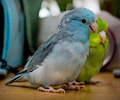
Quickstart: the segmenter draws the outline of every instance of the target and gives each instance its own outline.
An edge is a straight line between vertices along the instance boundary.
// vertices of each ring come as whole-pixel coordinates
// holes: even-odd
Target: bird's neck
[[[79,42],[85,43],[89,41],[89,35],[90,37],[89,32],[88,30],[84,30],[80,31],[81,30],[77,31],[79,30],[70,32],[68,30],[68,34],[72,34],[74,39]]]

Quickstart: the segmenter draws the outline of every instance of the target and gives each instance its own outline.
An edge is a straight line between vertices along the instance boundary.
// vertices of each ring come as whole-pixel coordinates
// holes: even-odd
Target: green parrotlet
[[[108,29],[108,24],[104,21],[102,19],[98,18],[96,21],[98,25],[98,32],[99,34],[94,33],[90,35],[89,42],[90,45],[89,50],[89,56],[88,56],[86,61],[84,65],[81,70],[77,79],[78,82],[93,83],[96,83],[91,81],[91,79],[92,77],[98,73],[99,73],[99,72],[103,65],[103,62],[105,58],[107,52],[108,40],[109,42],[107,35],[106,37],[106,33]],[[99,81],[97,81],[96,82],[97,83],[98,82],[99,84]]]

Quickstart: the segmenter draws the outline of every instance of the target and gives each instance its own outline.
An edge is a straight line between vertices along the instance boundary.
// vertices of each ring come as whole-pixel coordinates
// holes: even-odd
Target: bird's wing
[[[32,72],[34,70],[38,68],[39,67],[35,65],[41,65],[41,64],[44,60],[52,51],[54,47],[58,42],[58,41],[62,40],[65,41],[63,40],[67,41],[68,40],[69,42],[70,38],[69,37],[73,36],[71,35],[66,33],[60,32],[59,33],[55,33],[48,41],[43,43],[34,54],[31,59],[26,63],[28,64],[26,64],[24,69],[17,74],[19,74]]]

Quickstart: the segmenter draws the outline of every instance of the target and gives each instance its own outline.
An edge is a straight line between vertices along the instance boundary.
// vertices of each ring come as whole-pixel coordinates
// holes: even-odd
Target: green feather
[[[102,19],[98,18],[96,21],[98,25],[98,32],[105,30],[103,31],[107,32],[108,28],[108,26],[107,22],[103,21]]]

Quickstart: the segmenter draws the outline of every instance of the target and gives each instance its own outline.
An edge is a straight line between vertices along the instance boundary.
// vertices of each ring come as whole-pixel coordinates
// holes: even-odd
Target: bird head
[[[87,33],[91,34],[95,32],[97,33],[98,27],[96,22],[96,18],[94,13],[86,8],[76,8],[72,10],[66,14],[64,16],[61,21],[60,25],[59,25],[58,29],[64,31],[68,31],[72,33],[76,32],[77,33],[76,31],[78,30],[82,35],[84,33],[89,34]]]

